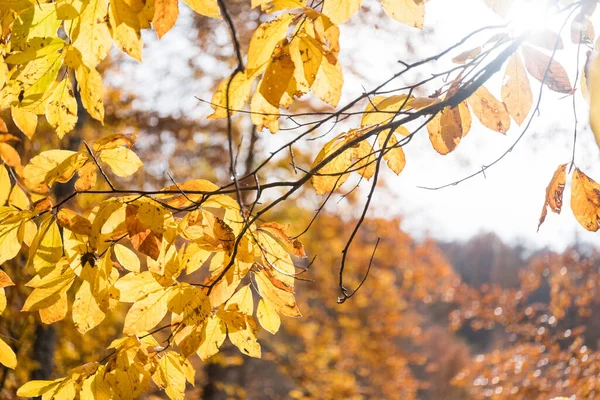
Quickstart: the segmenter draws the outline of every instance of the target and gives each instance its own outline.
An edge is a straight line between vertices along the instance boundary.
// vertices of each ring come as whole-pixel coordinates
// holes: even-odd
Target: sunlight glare
[[[527,31],[534,33],[539,33],[546,29],[549,21],[548,8],[548,0],[527,0],[520,2],[516,2],[508,13],[508,19],[518,35]]]

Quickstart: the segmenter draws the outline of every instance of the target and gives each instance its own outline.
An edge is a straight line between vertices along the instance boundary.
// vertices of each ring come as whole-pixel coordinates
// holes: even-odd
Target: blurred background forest
[[[361,283],[378,237],[382,237],[368,278],[358,295],[342,305],[336,303],[339,259],[355,217],[352,211],[361,195],[360,190],[349,194],[324,211],[302,239],[312,261],[297,285],[297,296],[303,319],[283,319],[280,334],[263,340],[263,360],[248,359],[232,349],[221,352],[202,365],[196,357],[198,387],[188,386],[189,398],[220,399],[474,399],[495,398],[538,399],[575,395],[579,398],[600,398],[600,323],[596,315],[600,310],[600,254],[570,233],[547,244],[551,247],[530,246],[532,240],[519,241],[492,233],[480,233],[467,240],[461,226],[455,228],[462,233],[453,239],[449,226],[439,228],[451,234],[436,235],[436,225],[425,223],[413,232],[420,213],[398,205],[394,187],[401,185],[390,176],[385,183],[390,198],[375,209],[355,242],[348,277],[351,288]],[[156,189],[170,184],[166,171],[177,181],[200,177],[219,182],[228,181],[226,123],[205,120],[208,106],[194,96],[205,100],[234,63],[224,22],[196,16],[182,7],[182,17],[175,28],[160,43],[147,36],[143,66],[115,53],[100,66],[106,80],[104,128],[87,116],[82,106],[77,129],[60,143],[49,127],[39,126],[33,140],[13,141],[25,161],[40,151],[58,147],[74,149],[110,132],[138,134],[137,152],[146,165],[145,175],[138,174],[128,185]],[[14,398],[16,388],[27,379],[48,379],[82,363],[103,358],[106,344],[120,335],[125,309],[117,310],[98,328],[81,337],[68,319],[47,327],[35,313],[23,318],[18,312],[27,292],[23,286],[7,292],[9,305],[0,323],[0,335],[14,339],[20,363],[15,371],[0,370],[0,398]],[[421,34],[402,35],[408,28],[393,26],[382,14],[380,9],[367,6],[344,30],[365,28],[384,38],[395,37],[394,53],[416,59],[431,48],[427,41],[436,33],[427,29]],[[239,119],[234,128],[241,146],[239,163],[247,172],[279,139],[267,132],[253,132],[249,122]],[[277,220],[290,223],[291,233],[300,233],[311,220],[319,203],[310,188],[296,195],[296,205],[280,211]],[[228,5],[244,47],[259,22],[260,12],[250,9],[248,0],[229,0]],[[345,74],[362,83],[378,78],[364,75],[358,63],[345,62]],[[294,172],[284,157],[267,172],[282,180]],[[306,99],[289,111],[316,110],[324,105]],[[18,258],[5,266],[9,275],[17,277],[21,272]],[[295,154],[296,163],[309,163],[315,155],[307,148],[305,153]],[[531,221],[526,230],[535,232],[537,212],[527,216]],[[457,212],[467,225],[476,217]],[[365,57],[347,50],[344,56],[349,59]],[[100,198],[86,196],[77,201],[97,202]],[[465,197],[478,187],[476,183],[461,195]],[[156,391],[147,397],[165,398],[164,394]],[[410,214],[411,223],[405,224],[402,213]],[[404,42],[404,37],[416,38],[420,42]],[[543,201],[543,188],[538,195],[540,209]],[[488,211],[502,215],[511,209]],[[8,125],[8,132],[19,132],[15,126]],[[432,215],[422,215],[422,221],[431,221]]]

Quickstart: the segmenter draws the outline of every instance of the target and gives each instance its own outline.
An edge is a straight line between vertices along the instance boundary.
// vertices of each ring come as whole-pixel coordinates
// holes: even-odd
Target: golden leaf
[[[576,219],[586,230],[596,232],[600,227],[600,185],[576,168],[572,176],[571,201],[571,208]]]
[[[323,9],[323,13],[330,18],[332,22],[336,24],[340,24],[345,22],[351,18],[355,14],[356,14],[360,7],[363,0],[330,0],[324,2]]]
[[[281,320],[278,313],[276,311],[271,305],[262,299],[260,299],[257,308],[256,314],[258,321],[262,327],[270,333],[275,334],[279,329],[281,324]]]
[[[492,95],[485,87],[481,86],[466,100],[475,115],[484,126],[497,132],[505,134],[510,127],[510,116],[503,104]]]
[[[248,80],[265,69],[275,50],[277,45],[285,38],[288,28],[293,20],[294,16],[290,14],[284,14],[278,18],[261,24],[254,33],[251,39],[248,52],[247,72]],[[212,103],[215,103],[214,98]]]
[[[407,25],[421,29],[424,24],[425,4],[425,0],[381,0],[382,6],[387,15],[400,22]]]
[[[502,86],[501,96],[507,110],[518,125],[522,124],[529,113],[533,103],[533,96],[531,90],[530,83],[520,57],[518,54],[513,54],[509,59],[504,78],[504,82]]]
[[[139,170],[139,168],[143,166],[143,163],[135,153],[129,149],[124,147],[119,147],[115,148],[102,150],[98,155],[99,159],[107,164],[115,175],[122,177],[126,177],[130,176]]]
[[[152,22],[159,39],[163,37],[174,25],[177,20],[179,13],[178,4],[178,0],[154,0],[155,13]]]
[[[74,129],[78,119],[77,110],[77,104],[71,85],[70,80],[67,78],[62,80],[54,90],[48,101],[46,108],[46,119],[55,130],[60,139],[67,133]]]

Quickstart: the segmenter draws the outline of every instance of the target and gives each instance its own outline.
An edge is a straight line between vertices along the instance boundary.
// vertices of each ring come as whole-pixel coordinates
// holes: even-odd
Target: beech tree
[[[223,120],[227,139],[225,167],[231,180],[211,182],[204,176],[191,176],[162,188],[134,185],[130,177],[140,174],[145,161],[135,153],[136,134],[102,130],[94,141],[82,140],[79,149],[43,149],[23,163],[23,143],[33,139],[41,127],[49,126],[59,140],[74,134],[83,113],[102,124],[106,115],[102,75],[98,68],[112,48],[142,62],[142,30],[154,30],[160,40],[177,22],[180,4],[175,0],[0,0],[1,30],[0,105],[20,133],[0,120],[0,265],[0,312],[9,305],[5,292],[24,291],[21,313],[49,325],[70,317],[76,334],[82,335],[111,324],[121,304],[129,304],[120,337],[103,344],[106,354],[69,371],[60,379],[27,381],[16,391],[18,396],[40,396],[44,399],[102,398],[134,399],[146,392],[152,382],[174,400],[184,397],[187,382],[195,384],[195,370],[189,358],[196,353],[203,361],[218,354],[227,338],[245,356],[262,357],[257,335],[261,329],[276,335],[286,318],[301,318],[294,287],[312,263],[302,241],[331,199],[366,189],[359,216],[345,234],[336,273],[338,303],[344,303],[370,282],[367,278],[381,240],[367,250],[356,244],[385,167],[401,175],[413,136],[428,133],[432,147],[442,156],[455,150],[471,130],[474,116],[485,129],[517,138],[502,156],[454,185],[486,171],[504,158],[527,132],[547,91],[586,99],[590,105],[589,123],[600,145],[600,60],[595,54],[593,18],[597,0],[548,0],[545,9],[561,22],[553,30],[531,31],[507,23],[479,28],[449,48],[413,63],[400,62],[400,70],[353,100],[339,105],[345,76],[339,57],[340,28],[361,8],[362,0],[252,0],[251,4],[265,15],[250,39],[247,55],[226,0],[184,0],[185,5],[206,18],[221,18],[228,29],[235,63],[228,78],[219,83],[210,102],[212,120]],[[586,230],[600,230],[600,185],[575,166],[575,150],[571,162],[559,165],[549,184],[539,224],[544,222],[548,209],[560,214],[567,177],[571,175],[573,215]],[[380,0],[389,20],[419,29],[424,25],[427,0]],[[237,164],[242,140],[254,143],[260,131],[292,130],[296,135],[269,154],[260,154],[252,147],[243,173]],[[276,219],[278,211],[311,189],[322,198],[316,213],[292,228]],[[334,111],[281,112],[308,95],[332,107]],[[556,57],[559,51],[568,45],[578,49],[574,83]],[[0,363],[12,370],[19,364],[10,337],[0,340]],[[483,0],[499,17],[507,17],[521,2],[511,0]],[[319,135],[327,135],[329,141],[306,163],[304,146]],[[353,251],[359,251],[365,274],[345,280]],[[441,297],[448,283],[416,290],[415,297]],[[289,179],[275,181],[267,172],[285,158]],[[414,71],[426,72],[427,77],[400,88],[393,85]],[[358,115],[360,120],[353,129],[339,133],[334,124]],[[436,61],[451,60],[454,65],[444,70],[433,69]],[[382,296],[391,296],[394,287],[381,283]],[[497,88],[489,83],[494,76],[504,77]],[[236,123],[252,127],[236,135]],[[405,387],[407,396],[413,396],[417,388]],[[80,198],[95,199],[82,208]],[[568,28],[572,44],[563,40]],[[470,372],[466,371],[457,381],[460,385]],[[321,129],[332,121],[335,129]],[[9,295],[12,304],[20,299]]]

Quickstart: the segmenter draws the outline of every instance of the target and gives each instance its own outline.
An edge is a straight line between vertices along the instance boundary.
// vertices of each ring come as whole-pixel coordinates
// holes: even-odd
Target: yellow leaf
[[[258,28],[254,33],[250,42],[248,53],[247,72],[248,78],[251,78],[265,69],[267,64],[276,48],[277,44],[286,37],[287,31],[294,17],[292,14],[285,14],[276,19],[263,23]]]
[[[109,13],[111,34],[118,48],[125,52],[133,58],[139,61],[142,61],[142,43],[139,20],[137,15],[143,8],[143,4],[140,9],[134,9],[124,0],[110,0]]]
[[[46,214],[42,219],[39,226],[38,232],[33,242],[30,247],[27,268],[33,268],[34,271],[39,272],[47,268],[56,266],[57,262],[61,259],[63,253],[62,242],[58,226],[51,214]]]
[[[202,329],[202,339],[201,344],[197,351],[198,355],[203,361],[218,353],[220,347],[223,343],[226,337],[227,329],[225,323],[216,314],[210,316],[206,321]]]
[[[590,124],[598,146],[600,147],[600,112],[599,114],[600,106],[600,57],[595,55],[590,63],[587,75],[589,84],[590,104]]]
[[[168,302],[168,310],[181,316],[183,324],[190,326],[198,324],[205,320],[210,314],[212,310],[209,300],[205,293],[201,289],[185,283],[179,283],[170,290]]]
[[[28,138],[32,138],[37,128],[38,118],[36,114],[32,112],[24,110],[20,108],[16,107],[11,107],[11,113],[13,121],[20,131],[24,133]]]
[[[83,334],[97,326],[104,320],[105,314],[101,309],[91,291],[90,285],[87,281],[83,281],[81,286],[76,295],[73,304],[72,314],[75,327],[82,334]]]
[[[163,37],[174,25],[179,15],[178,0],[154,0],[155,13],[152,22],[159,39]]]
[[[84,380],[82,386],[80,394],[80,399],[108,400],[112,399],[113,397],[111,393],[111,390],[104,378],[105,376],[105,367],[102,365],[100,365],[97,372]]]
[[[49,279],[42,280],[41,284],[33,290],[26,300],[21,311],[35,311],[49,307],[60,300],[71,286],[75,278],[75,275],[71,268],[67,265],[66,269],[59,275],[51,275]]]
[[[15,172],[20,175],[22,171],[21,168],[21,161],[19,153],[15,149],[15,148],[10,145],[6,143],[0,142],[0,157],[4,163],[8,166],[15,168]]]
[[[4,287],[14,286],[14,284],[10,278],[4,271],[0,270],[0,288],[6,288]]]
[[[20,387],[17,391],[17,396],[24,397],[30,397],[41,396],[45,393],[57,388],[64,380],[63,378],[52,381],[44,380],[33,380],[26,383]]]
[[[221,82],[218,87],[212,98],[211,107],[215,110],[208,118],[213,119],[226,118],[228,114],[228,109],[230,115],[243,108],[250,96],[253,80],[248,79],[245,72],[237,72],[232,78],[230,77]],[[228,91],[229,96],[226,95]]]
[[[15,354],[11,347],[2,340],[0,340],[0,363],[9,368],[15,369],[17,365],[17,359]]]
[[[160,384],[158,386],[165,389],[166,394],[173,400],[180,400],[184,399],[186,380],[182,363],[179,355],[172,351],[168,351],[165,355],[164,353],[158,362],[157,372],[159,375]]]
[[[91,69],[95,68],[107,55],[112,45],[112,40],[107,19],[108,11],[108,2],[105,0],[90,0],[83,2],[80,15],[72,21],[65,21],[65,30],[72,41],[72,45],[80,51],[82,57],[83,63]]]
[[[256,125],[258,131],[261,131],[265,127],[267,127],[271,133],[275,133],[280,130],[279,117],[280,113],[279,108],[270,104],[259,91],[255,91],[250,102],[251,120],[254,125]]]
[[[251,357],[260,358],[261,356],[261,348],[257,340],[256,334],[258,329],[253,317],[235,312],[227,311],[221,311],[216,314],[225,322],[227,329],[227,333],[230,340],[242,353]]]
[[[23,176],[29,189],[38,192],[46,193],[49,189],[47,184],[45,182],[46,175],[68,158],[76,154],[76,152],[67,150],[49,150],[41,153],[30,160],[23,170]]]
[[[351,18],[359,9],[363,0],[328,0],[324,2],[324,3],[322,12],[331,19],[332,22],[336,24],[340,24],[345,22]],[[404,0],[397,0],[402,1]]]
[[[278,314],[274,308],[270,304],[266,302],[261,298],[258,304],[256,315],[259,323],[264,329],[273,334],[275,334],[279,329],[281,324],[281,320]]]
[[[325,50],[320,42],[306,33],[306,27],[303,26],[302,30],[296,36],[290,44],[290,54],[295,65],[294,76],[298,89],[304,93],[307,93],[314,82],[322,61]],[[313,23],[307,19],[306,24]]]
[[[398,142],[394,134],[391,134],[390,138],[389,138],[385,147],[386,152],[383,157],[386,161],[389,168],[398,176],[403,170],[406,164],[405,154],[402,147],[396,147]],[[379,134],[378,138],[378,142],[380,149],[384,149],[383,145],[384,145],[386,138],[389,134],[389,129]],[[402,127],[398,130],[407,130]]]
[[[50,186],[57,182],[61,183],[65,183],[72,179],[73,176],[87,163],[92,163],[89,156],[86,152],[79,152],[74,154],[63,161],[55,168],[48,172],[45,177],[45,183]]]
[[[400,22],[413,27],[419,28],[423,28],[425,7],[424,5],[425,1],[423,0],[381,0],[381,3],[384,10],[389,16]]]
[[[20,210],[29,210],[30,206],[30,201],[27,195],[19,185],[15,185],[11,192],[8,200],[9,206],[12,206]]]
[[[76,191],[81,192],[86,191],[91,189],[95,186],[97,179],[97,175],[96,166],[93,162],[89,162],[83,165],[77,172],[78,174],[78,178],[75,182],[74,186]]]
[[[402,95],[394,95],[389,97],[379,96],[374,98],[368,103],[362,118],[361,127],[383,124],[391,121],[398,113],[402,111],[406,112],[412,109],[411,104],[413,99],[404,94]]]
[[[510,127],[510,117],[503,104],[494,97],[485,87],[481,86],[466,100],[475,115],[484,126],[497,132],[505,134]]]
[[[217,0],[183,0],[191,9],[200,14],[206,16],[214,18],[220,18],[220,12]]]
[[[0,264],[13,258],[18,254],[21,248],[21,244],[18,238],[18,232],[19,224],[12,224],[8,225],[0,225]]]
[[[260,85],[259,90],[265,99],[274,107],[279,107],[281,99],[286,92],[294,73],[294,63],[290,55],[290,50],[286,39],[280,43],[273,53],[271,60],[268,64],[263,78]]]
[[[65,77],[54,90],[48,101],[46,108],[46,117],[51,126],[56,130],[57,135],[61,138],[67,133],[74,129],[78,119],[77,110],[77,103],[69,79]]]
[[[29,8],[18,14],[13,27],[11,41],[16,48],[20,48],[30,39],[38,37],[42,38],[56,36],[59,27],[62,21],[58,19],[57,12],[57,7],[55,3],[45,3]]]
[[[45,324],[52,324],[61,320],[64,319],[68,311],[69,305],[68,306],[67,294],[61,296],[59,300],[54,304],[49,307],[45,308],[39,310],[40,320]]]
[[[600,227],[600,185],[576,168],[572,176],[571,201],[571,208],[576,219],[586,230],[596,232]]]
[[[135,302],[128,312],[125,319],[123,330],[124,333],[134,334],[143,331],[149,331],[157,325],[164,317],[167,311],[168,290],[160,290],[149,294],[145,297]]]
[[[127,177],[137,172],[139,168],[143,166],[143,163],[135,153],[129,149],[124,147],[118,147],[118,148],[102,150],[99,154],[98,157],[109,166],[114,174],[121,177]]]
[[[81,64],[76,70],[76,74],[78,87],[81,97],[81,102],[91,117],[103,123],[104,117],[103,91],[102,78],[96,69],[87,67],[85,64]]]
[[[342,68],[339,62],[334,65],[330,64],[326,59],[321,64],[311,89],[316,96],[333,107],[337,106],[341,97],[344,80],[342,72]]]
[[[253,313],[254,305],[252,293],[250,285],[246,285],[241,288],[229,299],[225,305],[225,310],[233,311],[248,315],[252,315]]]
[[[19,105],[22,109],[40,114],[44,114],[46,110],[48,100],[54,91],[55,83],[59,71],[63,63],[63,57],[59,52],[53,52],[44,57],[34,60],[19,68],[11,78],[20,81],[21,85],[19,98],[22,98]]]
[[[293,293],[293,289],[291,286],[275,277],[272,271],[266,268],[263,268],[254,274],[258,290],[261,297],[271,305],[279,314],[290,317],[300,317],[301,315],[295,300]]]
[[[140,261],[136,254],[131,250],[124,246],[120,244],[116,244],[113,248],[116,257],[120,265],[131,272],[140,273]]]
[[[150,294],[155,292],[165,290],[154,278],[150,271],[144,271],[140,273],[129,273],[122,277],[115,283],[115,287],[120,291],[120,302],[134,302],[145,297]]]
[[[68,229],[77,234],[89,236],[91,233],[92,227],[91,223],[88,219],[83,217],[75,212],[63,206],[57,214],[57,221],[60,226],[64,228]]]
[[[0,206],[4,206],[8,200],[9,194],[11,190],[11,183],[9,175],[6,168],[3,164],[0,168]]]
[[[522,124],[529,113],[533,103],[533,97],[528,77],[526,71],[518,54],[514,54],[509,59],[504,78],[504,83],[502,86],[501,96],[507,110],[518,125]]]
[[[467,107],[463,101],[458,106],[453,108],[447,107],[442,110],[427,126],[429,133],[430,140],[435,150],[439,153],[443,155],[447,154],[455,150],[461,140],[469,131],[471,124],[470,113]]]

